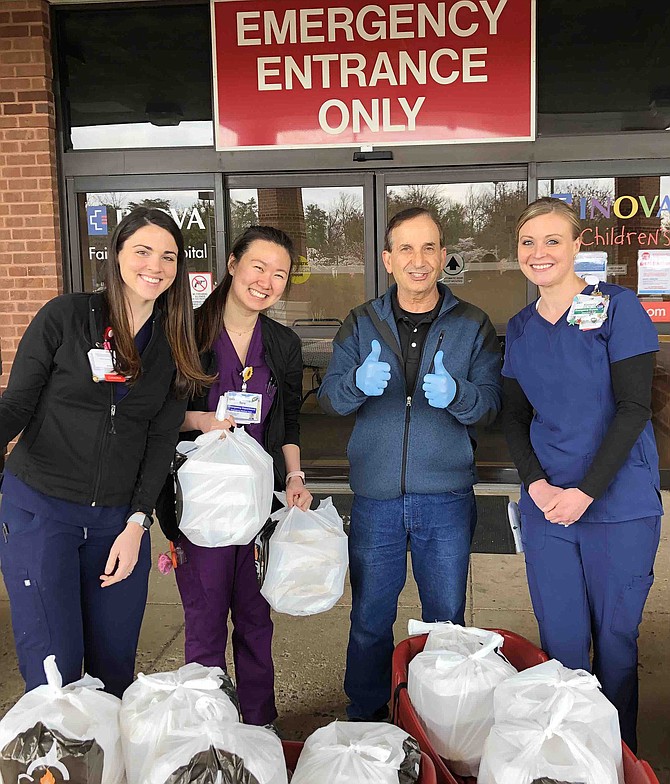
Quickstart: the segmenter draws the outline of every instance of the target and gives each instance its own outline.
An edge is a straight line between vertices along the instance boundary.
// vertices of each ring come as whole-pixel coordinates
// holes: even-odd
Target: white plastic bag
[[[497,653],[504,641],[502,635],[477,629],[461,629],[470,633],[477,646],[474,653],[462,653],[445,650],[422,651],[410,661],[408,669],[408,694],[434,749],[449,762],[454,772],[463,776],[476,776],[485,740],[493,724],[493,694],[497,685],[517,672],[508,661]],[[483,634],[487,639],[484,645],[479,645]],[[462,639],[457,645],[465,645]]]
[[[212,431],[198,437],[194,443],[198,445],[198,449],[190,452],[177,474],[182,504],[179,528],[190,541],[198,546],[211,547],[247,544],[253,540],[268,518],[271,510],[274,479],[272,457],[242,428],[238,428],[221,438],[221,431]]]
[[[244,784],[253,780],[259,784],[287,784],[286,767],[281,742],[275,733],[265,728],[234,722],[221,722],[214,719],[205,720],[196,727],[172,732],[165,740],[161,748],[161,755],[156,759],[142,784],[181,784],[185,781],[203,783],[222,781]]]
[[[580,722],[587,725],[607,746],[616,765],[620,784],[624,784],[621,740],[618,713],[615,707],[600,690],[600,684],[596,677],[584,670],[574,670],[564,667],[558,660],[550,660],[522,671],[500,684],[494,693],[494,714],[496,723],[503,723],[520,719],[540,719],[552,712],[560,701],[564,692],[570,693],[574,699],[569,717],[571,722]]]
[[[486,741],[479,771],[478,784],[530,784],[541,777],[582,784],[617,784],[618,779],[615,761],[606,743],[588,725],[571,720],[571,711],[575,699],[574,694],[564,691],[560,696],[552,711],[529,718],[497,723],[493,727]]]
[[[149,675],[139,674],[136,680],[124,693],[121,706],[120,718],[121,736],[128,780],[128,784],[146,784],[157,759],[161,756],[163,744],[173,732],[199,727],[203,722],[215,718],[223,724],[239,721],[239,715],[230,698],[221,687],[226,676],[220,667],[207,667],[191,662],[176,671]]]
[[[273,519],[279,519],[268,545],[269,553],[267,567],[261,593],[275,611],[297,616],[317,614],[331,609],[343,594],[348,561],[348,545],[341,518],[330,497],[321,501],[317,510],[303,511],[296,507],[282,509],[273,514]]]
[[[408,622],[408,632],[411,636],[428,633],[425,645],[423,650],[428,652],[442,650],[458,653],[467,656],[478,651],[493,640],[496,640],[495,649],[501,652],[504,642],[499,644],[500,634],[475,627],[467,627],[449,622],[440,622],[428,623],[411,619]]]
[[[335,721],[325,727],[319,729],[307,738],[291,780],[292,784],[401,784],[410,784],[418,779],[420,753],[416,741],[400,728],[385,723],[367,722],[348,723]]]
[[[39,686],[23,695],[0,721],[0,783],[5,784],[16,784],[17,780],[28,782],[32,780],[38,781],[49,772],[59,780],[76,781],[80,784],[126,784],[119,728],[119,712],[121,700],[100,690],[104,688],[102,682],[87,675],[75,682],[64,687],[53,654],[43,661],[48,685]],[[17,764],[19,758],[27,759],[19,753],[33,751],[28,767]],[[78,742],[69,746],[71,753],[67,753],[64,745],[59,739]],[[41,748],[40,741],[48,743],[49,749]],[[39,751],[35,753],[35,740]],[[11,746],[13,754],[8,753]]]

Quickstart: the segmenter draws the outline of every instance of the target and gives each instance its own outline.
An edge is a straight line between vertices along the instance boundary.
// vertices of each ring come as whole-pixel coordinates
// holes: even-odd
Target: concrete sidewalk
[[[348,585],[344,596],[332,610],[325,614],[303,618],[275,615],[274,647],[279,723],[282,735],[288,739],[304,739],[310,732],[336,718],[344,718],[346,703],[342,688],[351,601]],[[648,760],[656,771],[661,784],[670,784],[670,675],[664,671],[668,667],[670,642],[670,538],[667,515],[656,565],[656,579],[647,603],[640,638],[640,683],[639,756]],[[507,628],[539,643],[538,635],[526,583],[523,556],[477,555],[472,556],[468,588],[467,623],[474,626]],[[150,672],[175,669],[183,663],[183,615],[173,575],[161,576],[155,568],[157,554],[167,548],[167,543],[156,525],[152,531],[154,562],[137,663],[137,671]],[[23,691],[23,684],[16,665],[7,597],[2,585],[0,591],[0,716],[16,701]],[[411,575],[401,596],[396,629],[396,640],[406,637],[407,619],[420,617],[420,603]],[[665,507],[670,511],[670,493],[663,493]]]

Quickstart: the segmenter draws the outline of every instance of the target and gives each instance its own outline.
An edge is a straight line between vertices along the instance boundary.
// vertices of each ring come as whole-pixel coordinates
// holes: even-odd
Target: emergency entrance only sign
[[[391,3],[335,2],[326,5],[299,3],[289,0],[211,0],[215,91],[215,133],[217,150],[279,147],[283,148],[533,140],[535,132],[535,0],[457,0]]]

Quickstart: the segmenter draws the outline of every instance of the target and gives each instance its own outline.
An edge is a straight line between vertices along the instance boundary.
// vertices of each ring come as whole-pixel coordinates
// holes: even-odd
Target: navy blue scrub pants
[[[638,629],[647,597],[653,581],[653,565],[660,538],[660,516],[615,523],[578,522],[566,528],[542,519],[524,517],[522,527],[528,581],[534,611],[539,625],[542,646],[548,654],[569,668],[591,670],[600,681],[604,693],[619,711],[622,738],[635,753],[637,745],[636,728],[638,703],[637,648]],[[593,657],[592,671],[589,657],[591,645]]]
[[[0,506],[0,520],[3,524],[3,534],[0,538],[0,563],[10,602],[13,629],[20,670],[28,691],[46,682],[42,661],[53,653],[65,684],[78,680],[82,674],[82,662],[87,673],[102,680],[107,691],[119,697],[132,681],[138,639],[146,601],[151,560],[149,535],[143,535],[138,563],[129,578],[109,587],[101,588],[99,579],[116,536],[125,528],[125,521],[118,526],[101,528],[84,528],[78,525],[67,524],[18,508],[5,495]]]

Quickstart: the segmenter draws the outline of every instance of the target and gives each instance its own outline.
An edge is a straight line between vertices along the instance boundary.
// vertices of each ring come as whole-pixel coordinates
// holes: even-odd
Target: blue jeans
[[[476,522],[475,492],[468,488],[462,491],[439,494],[407,494],[391,500],[376,500],[356,495],[353,500],[349,541],[350,575],[352,591],[351,623],[344,688],[350,702],[347,711],[349,718],[378,719],[385,717],[390,696],[392,655],[394,646],[393,625],[396,619],[398,598],[406,580],[408,539],[410,544],[413,573],[419,590],[423,621],[452,621],[463,625],[470,546]]]

